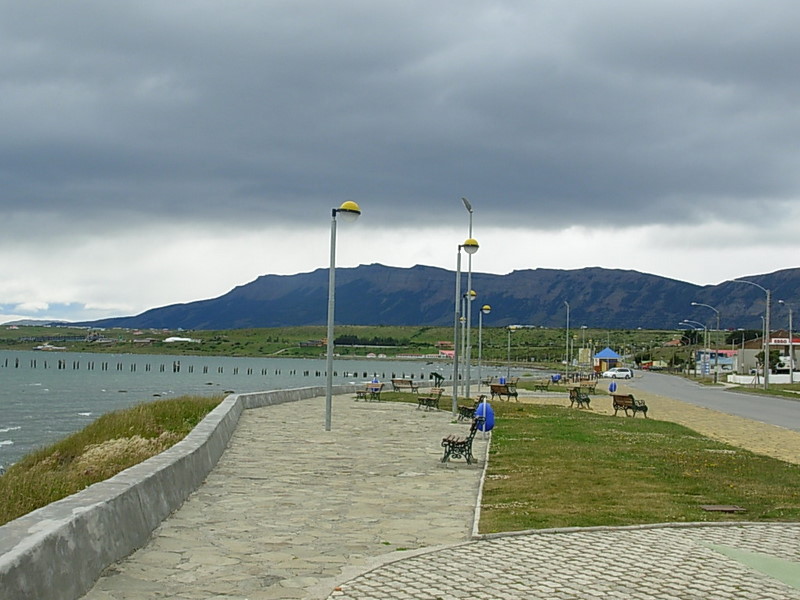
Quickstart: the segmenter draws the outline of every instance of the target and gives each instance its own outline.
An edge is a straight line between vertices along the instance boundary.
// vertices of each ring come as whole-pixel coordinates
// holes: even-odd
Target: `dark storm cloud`
[[[480,200],[483,222],[541,226],[543,222],[604,223],[612,205],[634,224],[667,223],[724,214],[744,222],[762,219],[762,207],[776,201],[797,203],[800,117],[796,108],[800,45],[793,28],[800,17],[800,5],[793,2],[289,2],[121,2],[35,3],[3,2],[0,17],[0,117],[4,134],[0,139],[0,211],[54,211],[71,220],[98,221],[138,212],[144,218],[247,222],[299,218],[348,198],[368,199],[377,222],[417,218],[426,223],[452,211],[453,200],[463,195]]]

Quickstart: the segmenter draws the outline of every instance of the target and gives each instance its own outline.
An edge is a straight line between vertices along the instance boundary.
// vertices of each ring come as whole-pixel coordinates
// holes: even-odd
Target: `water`
[[[0,351],[0,466],[8,466],[35,449],[45,446],[83,428],[102,414],[158,398],[186,395],[210,395],[233,391],[239,393],[325,385],[325,359],[280,359],[149,355],[120,355],[56,352]],[[432,362],[401,360],[367,359],[363,360],[337,360],[334,364],[334,384],[358,383],[377,377],[388,384],[393,376],[429,379],[431,372],[441,373],[448,380],[452,375],[452,365],[443,361]],[[503,375],[505,369],[483,367],[483,375]]]

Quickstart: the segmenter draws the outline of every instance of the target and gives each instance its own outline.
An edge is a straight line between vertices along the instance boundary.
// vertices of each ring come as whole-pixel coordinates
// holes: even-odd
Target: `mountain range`
[[[684,319],[705,323],[710,330],[717,327],[717,314],[708,307],[692,306],[692,302],[708,305],[718,310],[721,329],[762,329],[767,289],[771,292],[771,329],[787,328],[789,310],[776,302],[783,298],[790,307],[800,306],[800,267],[741,278],[755,285],[731,281],[703,286],[635,271],[593,267],[571,270],[543,269],[519,270],[503,275],[472,272],[472,288],[477,294],[473,315],[485,304],[491,305],[491,313],[484,317],[484,325],[495,327],[515,324],[554,327],[565,327],[568,302],[571,327],[673,329]],[[228,329],[314,325],[325,325],[327,317],[328,269],[323,267],[312,272],[292,275],[264,275],[217,298],[155,308],[135,316],[104,319],[85,324],[106,327],[189,329]],[[335,311],[337,324],[447,326],[453,323],[455,308],[455,271],[419,265],[407,269],[372,264],[336,270]],[[462,272],[462,283],[466,292],[467,274]]]

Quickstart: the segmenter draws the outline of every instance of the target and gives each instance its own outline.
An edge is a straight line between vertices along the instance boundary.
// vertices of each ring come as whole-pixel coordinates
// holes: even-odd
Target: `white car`
[[[618,378],[629,379],[633,377],[633,373],[631,369],[623,367],[614,367],[602,373],[602,378]]]

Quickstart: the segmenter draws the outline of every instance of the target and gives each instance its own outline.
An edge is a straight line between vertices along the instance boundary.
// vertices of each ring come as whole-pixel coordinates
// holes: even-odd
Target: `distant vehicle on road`
[[[615,379],[620,378],[625,379],[629,379],[633,377],[633,373],[630,368],[620,367],[615,367],[601,373],[603,378],[613,378]]]

